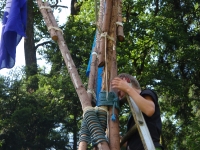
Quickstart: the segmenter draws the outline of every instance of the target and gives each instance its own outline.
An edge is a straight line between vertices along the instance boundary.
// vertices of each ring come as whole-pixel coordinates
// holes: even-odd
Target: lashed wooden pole
[[[98,55],[99,59],[98,66],[101,67],[105,65],[105,51],[106,47],[105,43],[107,42],[106,36],[108,33],[110,25],[110,21],[112,9],[112,1],[114,0],[105,0],[105,9],[103,18],[103,22],[101,30],[100,48]]]
[[[97,46],[95,46],[93,50],[91,55],[92,55],[91,63],[90,68],[89,78],[88,83],[87,94],[88,92],[89,100],[93,103],[91,104],[95,106],[96,104],[96,88],[97,82],[96,84],[97,69],[98,69],[97,64]]]
[[[109,88],[109,92],[113,91],[110,86],[110,82],[113,78],[117,76],[117,70],[116,51],[116,26],[118,10],[118,5],[117,1],[113,0],[112,4],[112,8],[111,17],[110,26],[108,34],[109,36],[108,40],[107,55],[107,62],[104,63],[107,63],[107,75],[109,75],[109,77],[107,79],[107,85]],[[113,106],[109,106],[108,128],[109,130],[108,134],[109,138],[109,146],[111,150],[120,150],[120,145],[119,128],[119,122],[118,113],[119,113],[117,109],[112,107]],[[117,116],[115,121],[111,120],[111,116],[113,115]],[[114,112],[114,114],[112,113]],[[114,108],[114,111],[113,110]]]
[[[45,9],[43,2],[41,0],[37,0],[38,5],[43,16],[45,22],[48,28],[50,28],[49,31],[50,32],[52,31],[50,30],[55,30],[58,37],[58,38],[57,42],[61,52],[66,65],[72,81],[76,91],[78,95],[83,109],[88,106],[91,106],[91,102],[89,101],[88,100],[88,95],[83,85],[80,77],[78,73],[75,65],[73,61],[67,46],[63,37],[63,35],[61,31],[58,27],[57,23],[52,13],[52,11],[48,11],[48,13],[46,10],[51,8],[46,7]],[[54,26],[49,26],[52,25]]]
[[[89,93],[88,91],[89,99],[92,100],[93,92],[91,90],[95,89],[96,85],[97,74],[98,66],[97,68],[98,62],[98,58],[97,60],[100,44],[100,37],[101,31],[98,30],[101,28],[102,28],[103,16],[104,6],[103,2],[105,1],[101,0],[100,0],[100,4],[98,16],[98,18],[96,14],[97,27],[96,36],[96,44],[94,50],[92,54],[92,59],[90,69],[90,71],[88,83],[88,88],[90,91]],[[95,10],[95,11],[97,15],[97,10],[96,6],[97,7],[95,4]]]
[[[118,2],[118,10],[117,25],[117,37],[120,42],[123,42],[125,38],[124,39],[124,34],[122,20],[123,22],[122,13],[122,0],[117,0]]]
[[[44,6],[43,2],[41,0],[37,0],[38,5],[43,16],[45,22],[49,30],[50,33],[52,31],[50,30],[55,30],[58,37],[58,38],[57,42],[64,60],[66,65],[72,81],[78,95],[82,106],[83,111],[86,107],[92,107],[91,102],[89,99],[88,95],[83,85],[80,77],[78,73],[76,68],[69,51],[61,31],[58,27],[57,23],[54,16],[53,15],[52,11],[48,11],[48,13],[46,10],[51,8],[45,7]],[[98,148],[101,149],[105,150],[109,150],[109,148],[107,142],[103,142],[105,141],[98,143]],[[87,144],[86,142],[82,142],[79,146],[79,149],[82,150],[86,150],[87,148]],[[49,26],[52,25],[53,25],[53,27]]]
[[[48,27],[53,27],[53,25],[48,15],[47,16],[47,12],[53,11],[51,9],[46,2],[44,3],[40,3],[40,12],[45,15],[43,15],[47,28]],[[56,31],[57,30],[53,29],[48,28],[48,30],[52,39],[52,40],[57,41],[58,39],[58,35],[57,37]]]

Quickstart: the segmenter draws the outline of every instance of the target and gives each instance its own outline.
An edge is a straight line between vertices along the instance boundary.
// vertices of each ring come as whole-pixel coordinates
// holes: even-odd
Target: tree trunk
[[[71,15],[77,15],[80,10],[80,6],[77,1],[78,0],[71,0]]]
[[[34,41],[34,32],[33,25],[34,21],[33,8],[33,1],[29,0],[28,2],[27,0],[27,15],[27,25],[26,36],[24,40],[24,49],[25,57],[26,73],[27,79],[32,76],[36,75],[37,73],[37,68],[36,51]],[[31,92],[35,91],[38,87],[38,81],[37,77],[32,77],[31,82],[28,84],[27,89],[30,93]]]
[[[76,150],[77,148],[77,131],[78,133],[77,125],[78,121],[77,123],[77,116],[78,118],[77,113],[76,111],[74,113],[74,117],[73,121],[74,125],[73,126],[73,149]],[[75,107],[73,110],[77,110],[76,109]]]

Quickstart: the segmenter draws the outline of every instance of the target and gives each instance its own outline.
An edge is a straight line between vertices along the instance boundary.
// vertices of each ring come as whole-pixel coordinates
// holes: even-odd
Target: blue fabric
[[[97,100],[96,104],[98,107],[99,103],[99,94],[101,91],[102,81],[103,67],[99,67],[98,70],[97,76],[97,80],[96,93]]]
[[[90,53],[90,58],[88,64],[86,72],[86,76],[89,77],[91,64],[92,58],[92,52],[93,52],[96,45],[96,37],[97,31],[94,37],[92,48],[91,55]]]
[[[26,25],[27,15],[27,9],[26,0],[7,0],[3,18],[2,27],[1,39],[0,44],[0,69],[5,68],[10,68],[14,67],[15,63],[16,49],[16,47],[19,43],[22,37],[25,36]]]
[[[102,76],[103,71],[103,67],[99,67],[97,71],[97,80],[96,84],[97,82],[96,89],[96,94],[97,100],[96,104],[98,107],[98,104],[99,94],[101,90]],[[97,31],[94,38],[92,47],[92,51],[90,55],[90,57],[87,68],[86,72],[86,76],[89,77],[90,72],[90,68],[92,59],[92,52],[93,52],[96,45],[96,36],[98,31]]]

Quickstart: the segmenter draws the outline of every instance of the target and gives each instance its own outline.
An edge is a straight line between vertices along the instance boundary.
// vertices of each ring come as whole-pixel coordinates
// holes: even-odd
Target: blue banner
[[[5,7],[2,25],[2,29],[0,45],[0,69],[5,68],[10,68],[14,67],[15,63],[16,49],[16,47],[19,43],[23,36],[25,36],[26,27],[27,13],[27,5],[26,0],[7,0],[6,5],[6,9]]]
[[[100,94],[101,89],[102,79],[103,67],[99,67],[98,69],[96,83],[97,83],[96,88],[96,96],[97,100],[96,104],[98,107],[99,92]],[[90,72],[90,68],[92,59],[92,53],[93,52],[96,45],[96,37],[97,31],[96,33],[93,41],[92,50],[92,51],[90,55],[90,57],[87,68],[86,72],[86,76],[89,77]]]

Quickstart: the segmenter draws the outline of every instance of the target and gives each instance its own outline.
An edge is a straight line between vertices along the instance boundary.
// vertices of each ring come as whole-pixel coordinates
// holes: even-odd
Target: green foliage
[[[200,67],[198,64],[200,56],[200,36],[199,29],[200,9],[198,0],[172,1],[165,1],[125,0],[123,3],[122,13],[124,26],[125,41],[121,43],[117,41],[117,53],[118,73],[126,72],[136,76],[140,83],[142,88],[152,88],[158,93],[163,122],[162,143],[166,150],[198,150],[200,139],[199,127],[200,122],[198,118],[200,113],[199,107],[200,83]],[[12,80],[8,78],[0,78],[0,144],[1,148],[5,149],[9,146],[13,146],[17,149],[28,149],[26,148],[38,149],[54,147],[56,149],[77,149],[77,140],[82,112],[79,100],[71,81],[57,44],[53,42],[49,42],[37,51],[51,64],[51,69],[49,73],[41,69],[36,76],[38,80],[38,89],[31,94],[26,92],[27,86],[31,81],[35,81],[33,77],[28,80],[24,80],[25,74],[22,75],[23,79]],[[61,28],[64,33],[64,37],[73,59],[83,82],[87,82],[85,72],[89,58],[96,27],[94,24],[96,18],[94,1],[90,0],[80,0],[77,4],[81,11],[76,15],[68,17],[65,24]],[[42,40],[49,38],[49,34],[36,5],[34,5],[34,13],[36,16],[34,20],[35,35],[34,39],[36,43]],[[120,134],[123,135],[126,131],[126,122],[130,111],[127,105],[121,109],[120,116]],[[69,143],[70,133],[72,135],[74,143]],[[6,3],[1,2],[0,8]]]
[[[197,1],[180,1],[182,2],[174,1],[144,1],[142,0],[138,1],[123,1],[124,27],[124,31],[126,38],[124,43],[120,43],[118,49],[118,66],[119,72],[127,72],[136,76],[140,82],[143,88],[152,88],[158,92],[163,119],[163,144],[166,149],[197,149],[198,145],[198,138],[194,138],[193,140],[197,141],[192,144],[188,145],[189,141],[191,142],[191,136],[194,130],[193,122],[196,114],[193,110],[198,104],[199,99],[198,95],[199,87],[199,71],[198,58],[200,50],[198,37],[199,33],[198,29],[199,23],[196,22],[200,16],[196,10],[199,9]]]
[[[38,149],[38,148],[42,149],[49,148],[53,147],[59,149],[66,149],[67,144],[69,148],[69,138],[68,134],[76,128],[76,132],[78,132],[78,128],[77,123],[80,119],[81,114],[81,107],[73,88],[71,84],[66,82],[71,82],[68,75],[64,74],[58,78],[54,76],[50,78],[41,75],[37,77],[40,79],[39,84],[40,88],[33,93],[27,93],[25,89],[26,81],[22,80],[6,80],[3,78],[1,78],[1,85],[0,110],[0,131],[1,129],[0,138],[1,144],[3,149],[7,149],[10,147],[15,147],[16,149],[29,148]],[[67,117],[71,115],[73,114],[74,117]]]

